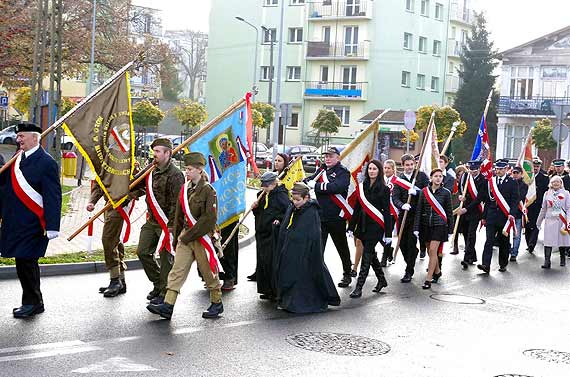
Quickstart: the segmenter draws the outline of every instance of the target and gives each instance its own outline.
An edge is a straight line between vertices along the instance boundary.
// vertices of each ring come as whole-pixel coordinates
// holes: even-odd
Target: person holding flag
[[[520,201],[517,204],[517,210],[515,214],[515,223],[516,231],[513,237],[513,243],[512,247],[510,251],[510,261],[515,262],[518,255],[518,251],[520,244],[523,221],[526,221],[526,214],[527,210],[524,203],[529,187],[522,178],[523,174],[523,168],[519,166],[515,166],[512,170],[512,176],[516,183],[518,188]]]
[[[527,209],[527,220],[525,224],[525,238],[528,252],[533,253],[537,243],[539,232],[536,223],[538,216],[540,212],[544,195],[548,190],[549,182],[549,178],[546,172],[542,168],[542,162],[538,157],[534,158],[532,163],[533,167],[533,175],[531,184],[525,200],[525,206]]]
[[[394,160],[390,159],[384,161],[383,168],[385,184],[390,190],[390,214],[393,219],[393,232],[398,232],[398,223],[397,221],[399,213],[397,208],[394,203],[392,199],[392,194],[394,186],[394,180],[397,178],[396,173],[396,164]],[[393,262],[393,247],[392,243],[384,243],[384,249],[380,264],[381,264],[381,267],[386,267],[388,262]]]

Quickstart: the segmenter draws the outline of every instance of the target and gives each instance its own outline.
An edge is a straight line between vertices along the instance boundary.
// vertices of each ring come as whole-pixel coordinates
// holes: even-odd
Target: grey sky
[[[568,14],[570,14],[570,0],[474,0],[477,8],[485,11],[493,41],[499,50],[506,50],[541,36],[570,25]],[[166,29],[190,29],[208,31],[208,24],[210,0],[134,0],[134,3],[163,10],[163,22]],[[238,0],[224,0],[228,1],[240,1]]]

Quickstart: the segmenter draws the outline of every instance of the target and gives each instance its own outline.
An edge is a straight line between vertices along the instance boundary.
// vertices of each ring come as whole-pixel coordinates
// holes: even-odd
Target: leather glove
[[[49,241],[50,240],[51,240],[59,237],[59,231],[52,231],[48,230],[47,232],[46,230],[46,235]]]
[[[406,203],[402,206],[402,210],[407,211],[409,211],[411,209],[411,205],[407,203]]]
[[[384,243],[387,245],[391,244],[392,243],[392,239],[391,237],[387,237],[383,239]]]
[[[408,194],[411,195],[415,196],[417,194],[417,190],[416,189],[412,187],[412,189],[411,187],[408,191]]]
[[[309,180],[307,183],[307,185],[310,189],[314,189],[314,188],[316,184],[317,183],[313,180]]]
[[[419,238],[419,231],[413,231],[414,236],[417,238]]]

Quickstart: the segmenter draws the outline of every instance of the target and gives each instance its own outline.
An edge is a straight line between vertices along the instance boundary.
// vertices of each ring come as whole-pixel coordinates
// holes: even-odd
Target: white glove
[[[390,237],[386,237],[388,238],[384,238],[383,240],[386,245],[393,243],[392,242],[392,238]]]
[[[414,236],[417,238],[419,238],[419,231],[413,231]]]
[[[46,235],[49,241],[50,240],[54,239],[58,237],[59,237],[59,231],[52,231],[48,230],[47,232],[46,230]]]
[[[415,196],[417,194],[417,190],[413,187],[408,190],[408,194],[411,195]]]
[[[316,184],[317,183],[313,180],[309,180],[307,183],[307,185],[310,189],[314,189],[314,188]]]
[[[353,231],[347,231],[347,235],[349,238],[353,238]]]
[[[406,203],[402,205],[402,210],[407,211],[409,211],[411,209],[411,205],[407,203]]]

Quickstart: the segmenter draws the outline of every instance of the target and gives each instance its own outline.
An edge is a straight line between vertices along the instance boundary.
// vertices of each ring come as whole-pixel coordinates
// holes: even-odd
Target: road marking
[[[95,346],[85,345],[86,346],[75,347],[71,347],[57,348],[53,350],[24,354],[18,355],[4,356],[0,357],[0,362],[16,361],[21,360],[33,359],[64,355],[86,352],[103,350],[101,349],[103,348]]]
[[[157,369],[147,365],[143,364],[138,364],[127,358],[123,357],[114,357],[104,361],[73,370],[72,373],[88,374],[89,373],[106,373],[129,372],[136,372],[157,371]]]
[[[20,352],[39,350],[53,348],[73,347],[74,346],[84,345],[85,343],[78,340],[72,341],[66,341],[50,343],[41,344],[25,346],[4,348],[0,349],[0,354],[6,354]]]

